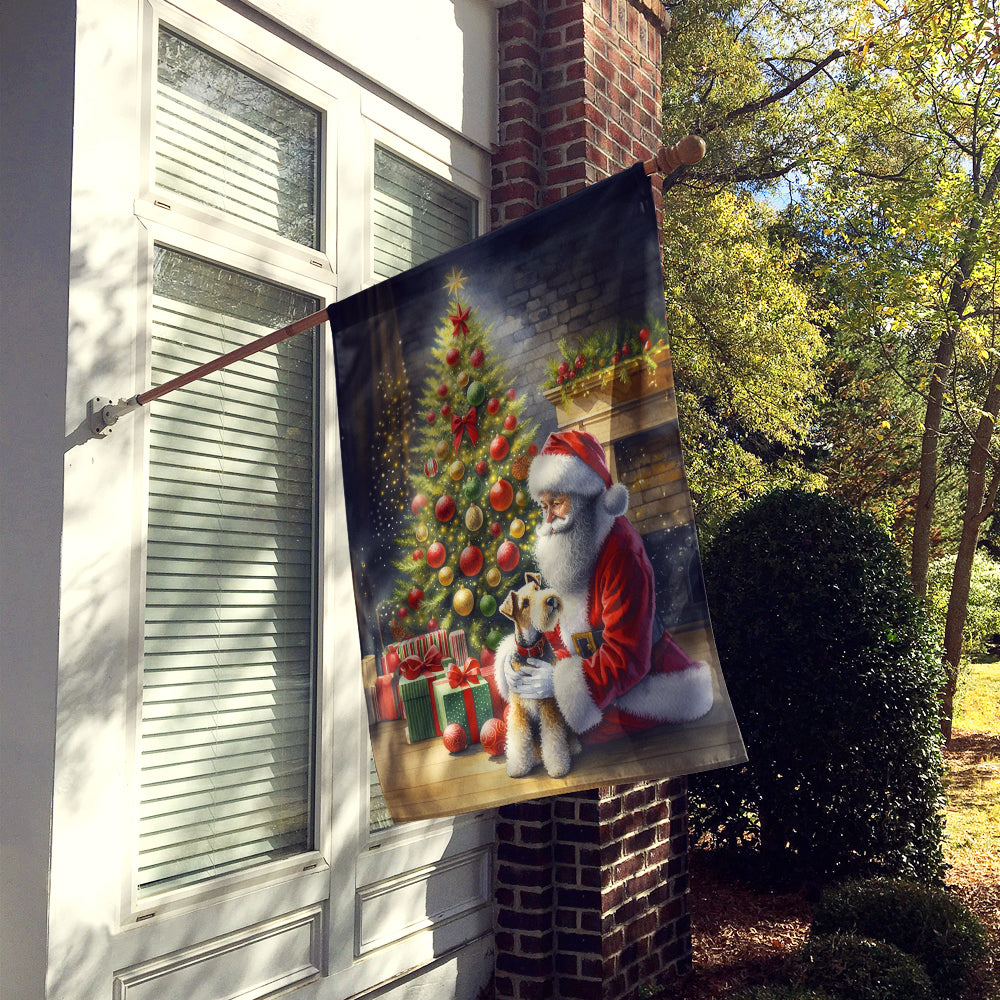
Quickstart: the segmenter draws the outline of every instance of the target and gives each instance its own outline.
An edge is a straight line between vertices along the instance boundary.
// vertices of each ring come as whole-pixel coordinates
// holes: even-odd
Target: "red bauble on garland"
[[[423,591],[415,587],[409,593],[407,601],[411,609],[417,610],[423,600],[424,596]]]
[[[444,494],[436,500],[435,509],[435,515],[440,522],[445,523],[451,520],[454,516],[456,512],[456,505],[454,500],[449,494]]]
[[[496,510],[500,512],[507,510],[513,501],[514,496],[514,492],[510,483],[503,479],[499,479],[491,486],[489,497],[491,506]]]
[[[487,409],[490,414],[494,414],[498,413],[500,407],[500,403],[499,399],[495,397],[491,397],[487,402]]]
[[[427,549],[426,557],[428,565],[435,569],[439,568],[444,565],[447,558],[447,551],[445,546],[440,542],[435,541]]]
[[[482,349],[477,347],[472,352],[470,356],[470,364],[475,368],[481,367],[485,361],[485,354]]]
[[[424,493],[417,493],[414,497],[411,503],[411,509],[414,515],[419,515],[420,511],[429,503],[429,499]]]
[[[496,435],[492,440],[490,444],[490,454],[492,459],[497,462],[501,461],[507,456],[509,449],[509,443],[507,438],[503,435]]]
[[[449,366],[454,367],[460,362],[460,351],[456,348],[450,348],[446,354],[446,361]]]
[[[459,567],[463,574],[468,577],[474,577],[482,570],[484,559],[482,551],[478,546],[471,545],[464,548],[459,557]]]
[[[468,740],[465,730],[461,724],[457,723],[450,723],[443,732],[442,739],[445,747],[449,753],[457,753],[467,748]]]
[[[508,413],[504,420],[504,426],[507,431],[513,431],[516,427],[518,422],[516,414]]]
[[[504,753],[506,740],[506,724],[502,718],[491,718],[484,723],[480,730],[480,743],[490,756],[494,756]]]
[[[518,546],[510,540],[505,540],[498,548],[496,557],[497,565],[503,572],[510,572],[516,567],[520,559],[520,551]]]

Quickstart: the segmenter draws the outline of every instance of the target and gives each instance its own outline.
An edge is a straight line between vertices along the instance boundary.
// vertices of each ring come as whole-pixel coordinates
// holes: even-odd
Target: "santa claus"
[[[555,697],[564,718],[584,743],[599,743],[664,723],[693,721],[708,712],[714,702],[711,670],[705,662],[695,662],[656,624],[653,570],[639,534],[624,515],[629,501],[627,486],[611,481],[603,450],[593,435],[572,430],[552,433],[530,467],[528,486],[532,497],[540,504],[543,519],[536,529],[535,555],[545,583],[559,593],[564,607],[556,627],[548,636],[557,657],[557,666],[532,658],[516,672],[510,666],[515,647],[514,636],[507,637],[497,650],[497,684],[503,696],[511,689],[526,698]]]

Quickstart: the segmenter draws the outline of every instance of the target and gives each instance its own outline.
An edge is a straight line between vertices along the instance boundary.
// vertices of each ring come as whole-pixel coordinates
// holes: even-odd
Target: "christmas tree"
[[[533,571],[533,538],[539,512],[528,496],[526,482],[531,459],[536,451],[534,422],[521,420],[522,404],[502,364],[492,356],[489,326],[461,296],[465,277],[453,270],[445,287],[450,294],[448,308],[437,331],[429,373],[415,409],[417,427],[410,439],[409,502],[395,566],[398,572],[393,592],[394,638],[418,635],[435,628],[464,629],[473,655],[484,646],[494,648],[511,624],[497,611],[510,589],[522,585],[525,572]]]

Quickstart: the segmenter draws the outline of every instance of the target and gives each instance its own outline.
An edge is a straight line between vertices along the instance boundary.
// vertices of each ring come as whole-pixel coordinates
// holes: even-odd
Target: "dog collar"
[[[515,640],[516,652],[523,657],[532,657],[537,658],[541,656],[546,642],[546,637],[543,635],[536,644],[530,647],[524,647]]]

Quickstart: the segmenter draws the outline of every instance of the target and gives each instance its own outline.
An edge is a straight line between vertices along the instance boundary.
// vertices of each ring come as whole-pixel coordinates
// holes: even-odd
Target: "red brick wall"
[[[687,902],[687,815],[686,778],[616,786],[504,807],[497,821],[497,858],[495,892],[496,994],[500,998],[611,1000],[628,997],[642,984],[663,982],[688,970],[692,956]],[[492,222],[496,228],[650,156],[659,144],[659,61],[666,14],[661,0],[515,0],[499,9],[499,136],[493,162]]]

